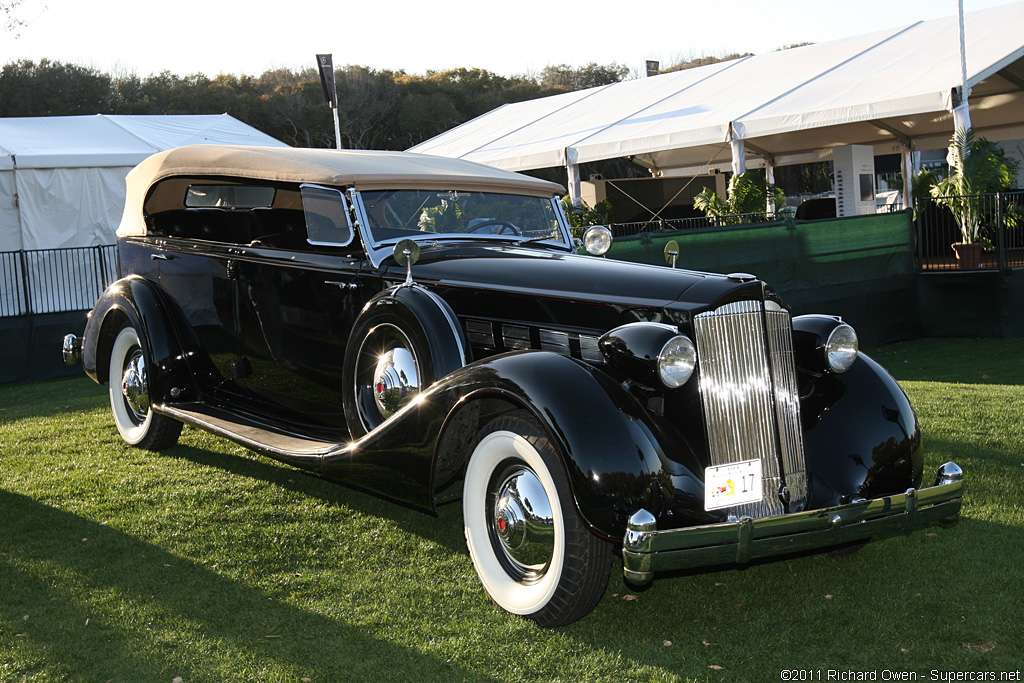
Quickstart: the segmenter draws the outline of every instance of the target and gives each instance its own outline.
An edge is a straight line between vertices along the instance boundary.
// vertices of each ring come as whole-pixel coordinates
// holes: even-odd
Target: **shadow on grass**
[[[594,624],[627,624],[633,645],[626,650],[633,661],[684,677],[730,680],[777,680],[783,669],[834,669],[908,671],[926,677],[931,670],[1017,671],[1024,660],[1024,625],[1019,617],[1019,596],[1024,594],[1024,577],[1019,568],[1024,539],[1019,474],[1024,457],[994,449],[980,449],[955,441],[933,440],[930,447],[944,455],[952,452],[965,470],[965,500],[960,520],[952,526],[935,526],[870,542],[851,555],[807,554],[735,567],[662,573],[644,590],[635,590],[614,575],[608,592],[591,617]],[[611,627],[601,630],[584,621],[570,631],[586,646],[611,649],[629,644],[617,643]],[[931,455],[925,472],[930,472],[938,455]]]
[[[60,680],[101,681],[171,680],[178,675],[187,681],[220,680],[208,660],[226,655],[243,671],[278,670],[318,681],[365,680],[491,680],[471,671],[417,651],[374,637],[367,629],[347,625],[343,617],[329,618],[291,606],[116,530],[0,489],[0,515],[3,531],[0,564],[0,634],[7,650],[18,655],[24,677],[44,670]],[[121,623],[121,616],[142,613],[149,618],[149,624]]]
[[[238,476],[273,484],[278,487],[334,505],[347,507],[359,513],[387,520],[395,527],[435,543],[452,552],[468,554],[461,528],[461,505],[457,503],[440,507],[438,516],[378,496],[347,484],[281,463],[251,451],[244,455],[226,453],[185,445],[180,445],[166,452],[167,456],[181,458],[205,467],[212,467]]]

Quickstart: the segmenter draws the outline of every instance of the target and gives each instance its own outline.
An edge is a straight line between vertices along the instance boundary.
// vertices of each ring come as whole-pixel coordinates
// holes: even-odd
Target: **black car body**
[[[130,173],[125,215],[118,233],[122,277],[96,303],[83,338],[68,337],[64,356],[98,382],[108,382],[115,421],[126,442],[153,450],[172,446],[184,423],[217,433],[281,460],[430,512],[444,497],[462,497],[469,551],[486,590],[501,607],[551,627],[587,615],[605,590],[612,552],[621,550],[627,579],[643,584],[659,570],[716,565],[864,541],[871,537],[958,518],[963,474],[952,462],[940,468],[933,487],[922,489],[923,459],[918,422],[906,396],[883,368],[857,350],[854,332],[835,316],[793,316],[771,287],[747,274],[719,275],[578,256],[554,184],[469,163],[414,154],[194,146],[155,155]]]

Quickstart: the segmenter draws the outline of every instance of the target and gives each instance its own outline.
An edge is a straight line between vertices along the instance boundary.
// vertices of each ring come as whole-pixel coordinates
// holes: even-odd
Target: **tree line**
[[[110,114],[228,114],[288,144],[303,147],[334,147],[333,119],[324,100],[317,70],[312,67],[304,70],[274,69],[257,76],[220,74],[211,78],[201,74],[180,76],[167,71],[146,77],[129,74],[109,74],[90,67],[44,59],[38,62],[23,60],[9,63],[0,70],[0,116],[11,117]],[[406,149],[502,105],[620,81],[629,76],[629,69],[617,64],[591,64],[582,67],[546,66],[538,75],[502,76],[482,69],[460,68],[417,75],[353,65],[335,68],[342,146],[354,149]]]

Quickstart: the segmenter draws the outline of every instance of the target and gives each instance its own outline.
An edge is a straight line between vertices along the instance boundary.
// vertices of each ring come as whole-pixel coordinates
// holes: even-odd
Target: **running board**
[[[346,444],[317,440],[266,428],[251,419],[230,411],[199,403],[154,405],[153,411],[228,439],[279,460],[307,468],[313,467],[318,469],[323,458],[334,451],[344,449]]]

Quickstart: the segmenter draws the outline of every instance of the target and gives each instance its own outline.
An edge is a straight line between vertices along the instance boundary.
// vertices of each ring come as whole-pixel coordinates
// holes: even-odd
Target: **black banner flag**
[[[321,82],[325,99],[332,109],[337,109],[337,94],[336,90],[332,54],[320,54],[316,55]]]

